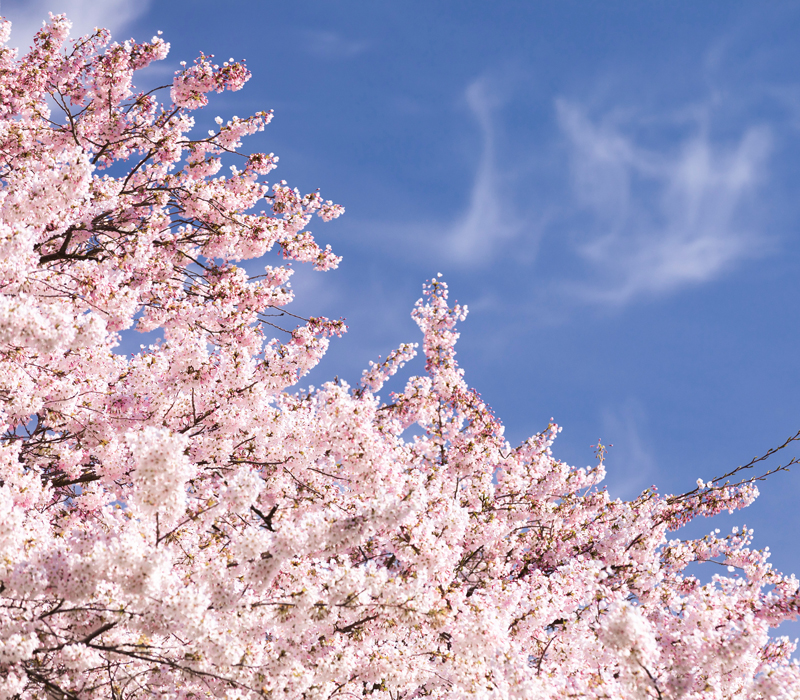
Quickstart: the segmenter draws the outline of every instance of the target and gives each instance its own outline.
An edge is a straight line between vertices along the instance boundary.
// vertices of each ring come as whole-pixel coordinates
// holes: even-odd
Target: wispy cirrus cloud
[[[592,121],[577,104],[560,99],[556,105],[558,123],[567,142],[571,161],[571,185],[574,201],[588,216],[586,230],[575,240],[574,251],[589,267],[588,280],[570,285],[572,294],[585,302],[621,305],[643,296],[669,293],[683,287],[713,280],[742,260],[760,255],[770,246],[770,239],[758,226],[756,195],[766,179],[766,167],[772,140],[769,128],[749,127],[735,143],[714,143],[702,124],[680,142],[669,140],[663,149],[643,146],[612,119]]]
[[[646,413],[640,402],[629,398],[622,405],[604,408],[601,419],[601,424],[607,446],[611,443],[606,461],[607,476],[606,483],[613,498],[634,498],[653,483],[658,471],[657,463],[647,437],[646,424]]]
[[[463,92],[463,100],[478,127],[477,145],[473,134],[464,148],[479,154],[471,174],[471,184],[465,195],[462,208],[446,217],[435,211],[419,218],[403,221],[363,221],[351,226],[351,230],[362,231],[364,241],[374,246],[401,240],[413,256],[412,263],[436,261],[455,268],[470,269],[488,266],[507,250],[509,242],[527,233],[529,247],[534,249],[542,228],[540,220],[524,215],[514,194],[519,184],[517,175],[499,165],[497,152],[499,112],[505,102],[494,89],[492,80],[485,76],[472,81]]]
[[[39,30],[51,11],[54,14],[66,14],[73,24],[72,37],[82,36],[97,27],[106,27],[114,34],[119,33],[148,10],[151,0],[3,0],[2,5],[2,15],[12,21],[12,32],[10,45],[17,45],[23,53],[31,43],[34,33]]]
[[[363,53],[370,46],[368,41],[349,39],[336,32],[324,30],[307,30],[303,32],[306,50],[313,55],[327,59],[347,59]]]
[[[447,234],[442,240],[445,254],[455,262],[471,265],[490,259],[497,246],[514,238],[522,231],[524,224],[523,219],[516,210],[497,164],[495,124],[494,112],[499,105],[499,101],[493,94],[485,77],[472,82],[465,92],[466,101],[480,129],[482,141],[481,155],[474,177],[468,204],[464,212],[446,227]]]

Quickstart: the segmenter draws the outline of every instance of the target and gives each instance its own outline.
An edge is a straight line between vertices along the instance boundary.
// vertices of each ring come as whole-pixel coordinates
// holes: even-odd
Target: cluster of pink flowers
[[[427,374],[409,378],[403,391],[383,399],[376,392],[414,356],[417,346],[404,345],[367,369],[356,388],[338,380],[304,392],[293,388],[318,363],[343,323],[322,318],[301,319],[281,310],[292,300],[288,262],[251,278],[237,263],[278,249],[284,258],[331,270],[339,259],[305,230],[315,213],[326,222],[344,211],[319,195],[261,181],[278,163],[274,154],[240,154],[241,139],[267,126],[271,114],[231,120],[200,139],[192,135],[194,111],[215,91],[241,88],[249,75],[242,64],[203,57],[175,75],[167,103],[134,91],[133,73],[168,53],[165,41],[113,44],[103,29],[70,44],[68,20],[58,15],[40,31],[28,55],[0,48],[0,591],[0,698],[371,698],[610,698],[712,699],[800,698],[800,674],[789,639],[769,637],[769,630],[800,612],[798,581],[771,569],[765,552],[751,550],[748,529],[689,541],[667,537],[692,518],[745,507],[758,494],[752,482],[706,481],[684,494],[666,497],[650,489],[631,502],[612,500],[600,486],[604,465],[576,470],[552,455],[556,424],[515,447],[456,363],[457,325],[468,309],[449,305],[446,284],[434,278],[412,314],[421,331]],[[162,340],[130,357],[115,352],[122,331],[135,327],[162,332]],[[706,584],[686,572],[686,566],[709,560],[729,568]],[[238,155],[246,165],[220,177],[222,159]],[[123,161],[128,171],[112,177],[105,169]]]

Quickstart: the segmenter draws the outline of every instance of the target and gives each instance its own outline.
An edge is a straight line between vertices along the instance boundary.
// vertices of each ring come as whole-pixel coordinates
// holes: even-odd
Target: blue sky
[[[348,209],[344,218],[312,230],[345,258],[339,270],[325,275],[299,269],[294,279],[298,311],[346,318],[350,328],[310,380],[317,384],[337,374],[354,383],[368,361],[420,336],[409,315],[424,280],[442,271],[454,297],[472,309],[462,328],[459,357],[469,380],[494,408],[514,443],[543,428],[551,417],[564,427],[555,455],[580,467],[592,462],[592,443],[613,443],[607,462],[611,494],[632,496],[653,483],[666,493],[692,489],[697,478],[711,479],[778,444],[800,428],[798,301],[800,297],[800,43],[800,2],[513,1],[279,2],[4,0],[1,11],[18,26],[11,38],[24,44],[48,10],[68,12],[81,32],[97,24],[109,26],[118,38],[148,39],[159,29],[172,46],[170,58],[147,79],[160,80],[201,52],[246,60],[254,77],[242,92],[217,97],[205,119],[274,108],[275,121],[247,147],[280,155],[277,176],[306,191],[316,189]],[[746,511],[694,526],[694,534],[745,523],[756,530],[756,545],[771,547],[775,567],[800,574],[800,473],[800,469],[762,483],[760,499]]]

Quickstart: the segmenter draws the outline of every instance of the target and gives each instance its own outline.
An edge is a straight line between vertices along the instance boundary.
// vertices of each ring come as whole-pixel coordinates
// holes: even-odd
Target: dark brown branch
[[[720,484],[718,483],[735,475],[744,470],[750,469],[784,449],[794,442],[800,441],[800,430],[793,435],[786,439],[784,443],[779,446],[770,449],[762,455],[755,457],[749,462],[711,480],[712,484],[718,484],[709,491],[719,490],[723,488],[739,486],[756,481],[760,481],[771,475],[780,471],[788,471],[789,467],[800,462],[800,458],[795,457],[785,464],[776,467],[759,476],[744,479],[736,484]],[[672,504],[699,494],[702,489],[696,488],[688,492],[668,499],[667,504]]]
[[[335,479],[339,479],[345,481],[353,481],[346,477],[341,476],[333,474],[311,467],[307,467],[308,470],[313,471],[322,475]]]
[[[249,464],[259,466],[279,466],[285,464],[291,459],[287,457],[283,460],[279,461],[262,461],[247,459],[231,459],[230,462],[232,464]]]
[[[251,505],[251,509],[255,514],[259,516],[264,523],[267,529],[272,532],[276,531],[273,526],[272,521],[273,517],[277,511],[279,505],[275,504],[266,516],[264,513],[255,506]]]
[[[163,535],[157,534],[156,546],[157,545],[188,523],[195,520],[204,513],[216,507],[218,504],[216,503],[208,507],[199,511],[193,515],[185,519],[171,530]]]
[[[99,628],[87,636],[78,643],[83,644],[88,644],[92,640],[107,631],[114,627],[119,623],[115,622],[110,622],[103,625]]]
[[[33,681],[42,685],[49,696],[63,700],[81,700],[78,696],[70,692],[65,690],[42,675],[27,667],[25,670],[28,677]]]
[[[304,488],[319,497],[323,499],[323,495],[319,492],[300,480],[289,470],[284,466],[284,471],[302,488]]]
[[[360,626],[379,617],[378,614],[374,614],[345,626],[346,627],[340,628],[337,625],[334,629],[335,632],[339,632],[345,634],[350,632]]]
[[[52,487],[62,487],[77,484],[89,483],[101,479],[99,475],[92,473],[86,473],[77,478],[71,479],[65,477],[52,481]]]
[[[639,665],[645,672],[650,680],[653,687],[657,694],[658,700],[663,700],[663,696],[654,677],[648,668],[643,665],[642,663],[637,660],[637,662]]]
[[[552,643],[556,637],[556,635],[550,636],[550,638],[544,648],[537,662],[537,676],[541,676],[541,666],[544,659],[547,651],[549,647]]]

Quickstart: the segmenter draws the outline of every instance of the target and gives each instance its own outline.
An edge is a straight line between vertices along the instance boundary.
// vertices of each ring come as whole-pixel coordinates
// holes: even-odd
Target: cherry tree
[[[789,639],[769,637],[769,630],[799,613],[798,580],[771,569],[766,553],[749,548],[752,532],[744,529],[688,541],[670,534],[694,518],[743,508],[757,496],[755,481],[739,469],[676,496],[648,490],[632,501],[612,500],[603,488],[603,454],[593,468],[574,469],[552,456],[555,424],[516,447],[507,444],[501,423],[464,379],[453,349],[467,308],[450,304],[446,285],[436,277],[412,313],[421,330],[426,372],[383,400],[378,393],[418,349],[405,344],[365,371],[357,387],[336,380],[306,391],[298,385],[345,326],[323,317],[302,319],[289,313],[291,261],[330,271],[340,260],[306,230],[314,214],[328,222],[344,210],[321,196],[263,180],[279,161],[273,154],[242,153],[242,140],[269,124],[271,112],[223,121],[199,137],[192,114],[215,92],[240,89],[250,76],[243,63],[201,56],[161,88],[136,93],[133,74],[168,55],[165,41],[112,43],[103,29],[72,42],[66,17],[54,16],[22,57],[6,46],[11,24],[2,21],[0,59],[0,537],[0,698],[420,698],[799,698],[800,674]],[[161,340],[131,356],[118,352],[121,332],[133,328],[160,332]],[[685,571],[693,562],[717,562],[721,573],[705,584]],[[262,274],[250,276],[240,263],[269,255]],[[222,159],[237,163],[222,176]]]

